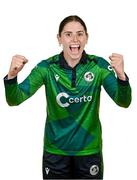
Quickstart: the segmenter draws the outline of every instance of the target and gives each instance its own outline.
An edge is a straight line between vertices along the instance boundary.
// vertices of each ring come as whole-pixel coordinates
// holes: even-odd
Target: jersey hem
[[[103,151],[100,149],[87,150],[83,151],[66,151],[62,152],[64,151],[61,152],[57,150],[55,150],[51,148],[46,148],[48,149],[44,149],[44,152],[46,152],[58,155],[73,156],[83,156],[95,154],[101,152]]]

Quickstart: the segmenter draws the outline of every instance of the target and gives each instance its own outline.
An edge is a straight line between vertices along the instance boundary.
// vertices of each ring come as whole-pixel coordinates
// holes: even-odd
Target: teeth
[[[79,45],[72,45],[69,47],[74,48],[79,48],[81,46]]]

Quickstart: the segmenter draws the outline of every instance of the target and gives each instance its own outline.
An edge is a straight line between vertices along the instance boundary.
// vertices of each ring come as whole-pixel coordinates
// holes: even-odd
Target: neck
[[[77,59],[72,60],[68,60],[66,59],[67,62],[69,66],[73,68],[79,63],[80,59],[76,60]]]
[[[65,53],[63,54],[66,61],[70,67],[74,68],[79,62],[81,58],[81,57],[75,59],[74,57],[74,59],[65,55]]]

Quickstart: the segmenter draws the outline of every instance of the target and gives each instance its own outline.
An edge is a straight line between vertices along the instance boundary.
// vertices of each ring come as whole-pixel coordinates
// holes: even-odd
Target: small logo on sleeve
[[[109,65],[108,68],[108,70],[112,71],[113,69],[111,65]]]

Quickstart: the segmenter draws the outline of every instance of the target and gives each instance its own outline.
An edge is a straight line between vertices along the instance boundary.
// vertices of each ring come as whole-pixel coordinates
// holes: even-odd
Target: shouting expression
[[[83,26],[78,22],[77,21],[73,21],[68,23],[64,26],[64,27],[62,31],[60,37],[58,34],[58,38],[59,44],[61,44],[63,48],[63,51],[65,59],[71,61],[78,60],[76,61],[80,60],[83,51],[88,39],[88,36],[85,31]]]

